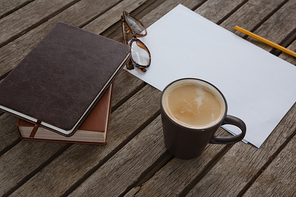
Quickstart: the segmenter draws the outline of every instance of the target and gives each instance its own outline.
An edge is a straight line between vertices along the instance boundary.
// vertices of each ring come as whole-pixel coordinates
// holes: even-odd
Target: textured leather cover
[[[59,22],[49,33],[21,62],[0,84],[0,105],[7,107],[2,110],[12,113],[20,117],[28,120],[27,115],[41,121],[41,127],[44,122],[50,125],[44,125],[51,129],[66,135],[71,135],[80,125],[94,105],[111,83],[116,73],[124,64],[129,55],[129,47],[123,44],[101,36]],[[54,127],[64,130],[62,131],[58,130]],[[6,108],[14,110],[12,112]],[[27,116],[22,117],[22,113]]]
[[[37,132],[32,137],[30,132],[34,126],[34,124],[28,122],[22,119],[18,119],[17,124],[17,128],[19,136],[22,140],[45,141],[53,142],[76,143],[83,143],[90,144],[103,145],[107,143],[110,116],[113,90],[113,82],[96,105],[78,129],[72,136],[68,137],[56,134],[56,133],[46,129],[47,128],[39,128]],[[90,137],[88,135],[92,132]]]

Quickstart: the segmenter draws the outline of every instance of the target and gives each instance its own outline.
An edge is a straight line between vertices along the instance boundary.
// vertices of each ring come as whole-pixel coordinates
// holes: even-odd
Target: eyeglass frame
[[[150,66],[151,62],[151,54],[148,48],[142,41],[137,38],[139,37],[143,37],[147,35],[147,31],[143,24],[137,19],[129,14],[128,12],[124,11],[121,17],[122,28],[123,42],[124,44],[128,44],[130,47],[131,48],[133,42],[139,42],[142,46],[137,45],[147,52],[149,57],[148,64],[146,65],[142,65],[136,62],[132,57],[132,54],[129,60],[128,59],[126,68],[130,70],[134,69],[135,66],[144,72],[146,72],[146,68],[147,68]],[[126,20],[127,15],[129,17],[130,17],[142,26],[144,30],[144,34],[137,34],[130,26]],[[131,33],[132,35],[132,37],[130,41],[128,41],[128,34]]]

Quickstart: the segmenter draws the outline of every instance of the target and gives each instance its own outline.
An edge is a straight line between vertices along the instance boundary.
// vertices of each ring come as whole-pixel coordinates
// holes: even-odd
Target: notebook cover
[[[123,66],[129,55],[129,46],[112,40],[63,23],[58,23],[49,33],[21,62],[0,84],[0,109],[13,114],[28,121],[35,123],[40,119],[41,125],[65,135],[72,135],[84,120],[88,113],[96,103],[114,78],[116,74]]]
[[[60,135],[45,128],[39,128],[36,133],[34,137],[29,137],[31,129],[35,126],[33,124],[19,118],[17,122],[17,127],[19,135],[23,140],[43,141],[56,142],[77,143],[81,143],[102,145],[107,143],[108,130],[111,110],[111,106],[113,90],[113,83],[110,86],[96,105],[78,129],[72,136],[68,137]],[[28,132],[23,131],[26,129]]]

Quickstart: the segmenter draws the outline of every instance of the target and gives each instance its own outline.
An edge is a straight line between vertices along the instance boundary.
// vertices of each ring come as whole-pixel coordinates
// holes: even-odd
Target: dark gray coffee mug
[[[162,120],[164,137],[165,145],[168,151],[173,155],[179,158],[184,159],[191,159],[197,157],[201,154],[208,143],[219,144],[230,144],[235,143],[240,141],[244,138],[246,131],[246,126],[244,122],[240,119],[233,116],[227,115],[227,103],[225,98],[219,89],[210,83],[206,81],[200,79],[192,78],[183,78],[175,81],[169,84],[163,91],[161,97],[161,116]],[[164,108],[163,103],[163,97],[167,90],[175,84],[184,82],[184,81],[192,80],[207,86],[218,95],[219,95],[223,105],[224,112],[220,119],[211,125],[207,127],[203,128],[192,128],[182,125],[170,117]],[[214,135],[220,126],[226,124],[230,124],[238,127],[242,131],[240,134],[233,136],[216,136]]]

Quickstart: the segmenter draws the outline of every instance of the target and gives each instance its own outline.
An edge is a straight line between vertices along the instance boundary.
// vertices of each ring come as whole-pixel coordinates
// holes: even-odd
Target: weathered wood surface
[[[5,17],[1,19],[0,24],[0,35],[1,33],[0,42],[0,46],[2,46],[19,35],[24,33],[34,27],[46,20],[53,15],[61,11],[75,2],[76,1],[70,0],[59,0],[54,1],[40,0],[36,0],[16,11]]]
[[[295,164],[296,104],[292,107],[259,150],[249,144],[241,142],[234,145],[209,145],[199,158],[187,161],[174,158],[165,151],[163,140],[159,109],[160,90],[159,91],[122,70],[116,79],[115,84],[108,142],[107,146],[21,141],[18,137],[15,126],[16,118],[4,113],[0,113],[0,195],[5,196],[121,196],[261,196],[295,196],[296,172]],[[101,34],[117,41],[121,41],[121,32],[120,17],[123,10],[133,13],[145,26],[149,26],[177,5],[181,3],[204,17],[241,36],[247,37],[234,31],[234,26],[238,25],[291,49],[296,51],[296,14],[296,0],[240,0],[236,1],[228,0],[111,0],[100,1],[84,0],[51,1],[35,0],[21,0],[9,1],[5,0],[0,2],[0,80],[6,76],[40,40],[45,35],[52,29],[57,22],[63,22],[79,27],[97,34]],[[296,66],[296,58],[277,51],[251,38],[246,38],[251,42],[289,62]],[[220,129],[218,134],[229,135],[224,130]]]
[[[13,0],[15,1],[7,0],[3,0],[1,1],[0,14],[0,18],[2,18],[12,13],[18,9],[24,6],[32,1],[33,0]]]
[[[136,94],[112,113],[111,119],[113,120],[110,124],[110,129],[108,139],[108,144],[105,146],[82,145],[74,144],[60,156],[38,173],[15,192],[15,196],[19,196],[21,194],[25,194],[25,196],[29,196],[34,195],[35,190],[40,191],[39,195],[45,192],[45,193],[53,195],[60,195],[66,192],[72,184],[77,182],[89,171],[93,171],[105,162],[106,158],[110,157],[114,151],[117,151],[124,145],[135,135],[139,132],[137,128],[142,127],[148,123],[144,122],[158,115],[159,102],[159,94],[151,94],[147,101],[147,94],[158,91],[147,85],[143,89]],[[146,119],[138,117],[145,117]],[[60,162],[61,166],[58,165]]]
[[[296,171],[296,156],[295,158],[296,150],[295,148],[296,144],[296,138],[295,135],[292,139],[284,148],[274,160],[266,169],[256,180],[252,185],[250,189],[248,189],[244,196],[296,196],[296,191],[294,183],[295,183]],[[296,118],[294,115],[294,119]]]

